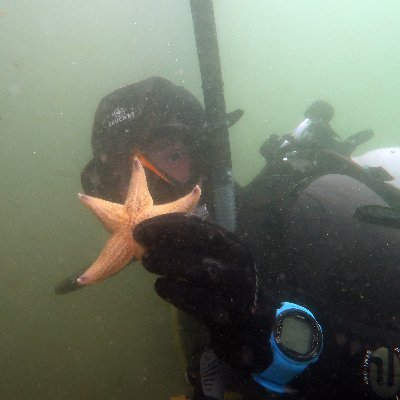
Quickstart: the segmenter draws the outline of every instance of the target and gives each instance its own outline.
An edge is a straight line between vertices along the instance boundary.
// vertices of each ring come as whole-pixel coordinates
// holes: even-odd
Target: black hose
[[[228,126],[226,122],[227,118],[219,53],[215,20],[212,0],[190,0],[193,23],[202,82],[206,117],[209,130],[210,155],[210,175],[212,184],[214,203],[214,214],[216,222],[233,232],[236,226],[235,198],[232,171],[232,166]]]

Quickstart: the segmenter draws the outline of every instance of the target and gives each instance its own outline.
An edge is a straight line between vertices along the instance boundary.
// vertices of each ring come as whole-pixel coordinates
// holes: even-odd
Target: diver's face
[[[191,191],[199,181],[198,167],[194,163],[195,148],[190,136],[181,132],[161,132],[128,153],[119,153],[111,155],[104,154],[82,172],[82,180],[86,187],[85,192],[115,202],[121,203],[125,201],[131,174],[132,160],[134,156],[138,157],[145,169],[149,190],[156,204],[165,203],[175,200]]]
[[[196,181],[192,157],[193,157],[193,145],[186,134],[165,132],[160,132],[152,141],[143,146],[135,152],[142,164],[149,173],[146,173],[150,190],[155,197],[162,201],[170,201],[179,197],[192,188]]]
[[[153,165],[155,169],[159,170],[164,177],[172,183],[185,184],[190,179],[192,171],[192,164],[191,155],[188,146],[177,140],[174,141],[161,139],[154,143],[152,147],[145,150],[143,153],[149,162]]]

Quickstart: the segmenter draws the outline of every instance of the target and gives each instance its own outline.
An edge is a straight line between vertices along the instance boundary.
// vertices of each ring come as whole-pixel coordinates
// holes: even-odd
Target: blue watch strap
[[[297,361],[286,356],[279,348],[274,337],[274,333],[271,334],[269,339],[273,356],[273,360],[267,369],[260,373],[253,374],[253,379],[258,383],[268,390],[278,393],[285,393],[285,385],[301,373],[312,363],[317,362],[319,354],[313,359],[309,361]],[[285,311],[300,311],[306,313],[315,320],[314,315],[307,309],[294,303],[284,302],[280,308],[276,312],[277,317]]]

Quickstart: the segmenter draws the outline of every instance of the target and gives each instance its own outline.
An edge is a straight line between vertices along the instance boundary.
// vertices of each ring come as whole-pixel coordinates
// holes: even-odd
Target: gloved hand
[[[203,322],[209,330],[211,341],[210,345],[216,354],[231,365],[251,372],[264,369],[271,361],[268,339],[274,319],[275,304],[266,304],[263,300],[258,285],[257,270],[250,252],[235,235],[215,224],[192,215],[185,215],[178,213],[159,216],[145,221],[138,225],[133,233],[135,239],[147,249],[142,261],[143,265],[148,271],[160,275],[155,284],[155,289],[158,294],[173,305]]]

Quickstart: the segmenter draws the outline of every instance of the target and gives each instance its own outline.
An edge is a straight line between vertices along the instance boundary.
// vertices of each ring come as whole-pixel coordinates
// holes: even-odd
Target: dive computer
[[[302,372],[311,364],[316,362],[322,350],[323,344],[323,337],[322,328],[312,313],[306,308],[293,303],[284,302],[280,308],[276,310],[276,318],[274,326],[269,339],[273,356],[273,360],[267,369],[260,373],[253,374],[253,379],[258,383],[268,390],[279,393],[284,393],[286,390],[285,385]]]

